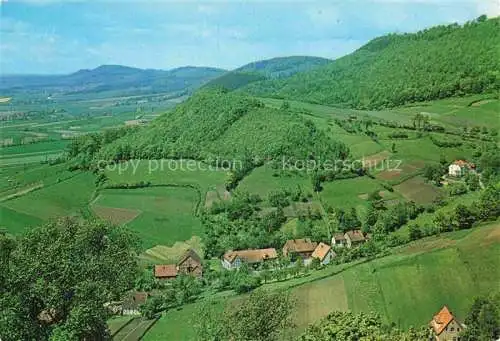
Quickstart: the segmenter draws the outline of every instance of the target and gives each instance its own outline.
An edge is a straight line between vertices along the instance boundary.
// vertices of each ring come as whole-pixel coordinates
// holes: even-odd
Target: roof
[[[154,272],[155,277],[159,278],[172,277],[176,277],[177,275],[177,266],[174,264],[168,264],[164,265],[155,265]]]
[[[464,160],[457,160],[453,162],[453,165],[456,165],[462,167],[466,167],[475,168],[475,165],[472,163],[468,162]]]
[[[285,244],[283,249],[287,248],[289,252],[313,252],[317,246],[318,245],[316,242],[312,242],[309,238],[304,238],[306,239],[298,239],[288,240]]]
[[[238,257],[244,261],[248,263],[253,263],[260,262],[267,259],[273,259],[277,258],[277,251],[273,248],[268,248],[266,249],[243,250],[233,251],[229,251],[224,254],[223,258],[231,263]]]
[[[201,264],[202,261],[199,255],[192,249],[188,249],[181,258],[178,263],[179,265],[183,263],[186,259],[191,258],[197,262],[197,263]]]
[[[352,242],[361,241],[365,241],[365,238],[361,230],[353,230],[351,231],[347,231],[346,233],[349,237]]]
[[[452,314],[449,310],[447,306],[443,306],[443,307],[433,318],[430,323],[431,327],[433,328],[435,333],[438,335],[447,327],[450,322],[454,320],[454,316]]]
[[[320,242],[312,254],[313,259],[314,258],[318,258],[320,261],[324,261],[323,260],[331,249],[332,248],[328,245],[322,242]]]
[[[345,240],[346,239],[343,233],[338,233],[334,234],[333,239],[334,237],[335,241]]]

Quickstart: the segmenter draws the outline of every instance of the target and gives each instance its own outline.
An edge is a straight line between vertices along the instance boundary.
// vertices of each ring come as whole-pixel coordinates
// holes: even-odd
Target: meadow
[[[105,169],[105,173],[109,180],[109,184],[136,183],[141,181],[150,182],[154,185],[191,185],[198,186],[204,192],[214,189],[218,186],[224,184],[226,172],[220,169],[212,168],[203,163],[190,160],[173,160],[166,159],[162,160],[133,160],[123,163],[109,166]]]
[[[7,230],[12,233],[21,232],[19,226],[21,216],[25,228],[31,227],[40,223],[40,221],[44,221],[61,216],[78,214],[88,203],[95,190],[94,180],[95,176],[91,173],[76,173],[70,178],[49,184],[41,188],[10,200],[4,201],[0,203],[0,207],[2,207],[2,224],[6,226]]]
[[[177,241],[189,240],[193,236],[200,235],[202,231],[201,221],[195,216],[200,197],[199,193],[193,188],[160,186],[156,187],[133,189],[106,189],[101,191],[91,205],[92,210],[100,217],[118,224],[124,224],[137,233],[141,240],[144,249],[159,245],[171,246]]]

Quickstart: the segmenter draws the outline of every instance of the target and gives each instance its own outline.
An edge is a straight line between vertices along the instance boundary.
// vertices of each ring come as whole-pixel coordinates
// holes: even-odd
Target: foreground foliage
[[[124,291],[130,288],[137,273],[137,239],[126,230],[95,221],[81,221],[71,218],[65,218],[32,230],[16,241],[4,236],[0,236],[0,307],[0,336],[3,341],[18,340],[102,340],[109,338],[106,322],[107,313],[103,305],[107,302],[118,299]]]
[[[333,312],[317,324],[310,326],[299,338],[300,341],[391,341],[421,341],[426,340],[428,336],[428,332],[426,328],[422,328],[418,330],[412,329],[406,331],[402,331],[383,324],[378,315],[361,313],[357,314],[350,312]]]
[[[222,315],[215,307],[213,302],[208,302],[200,308],[196,326],[198,340],[203,341],[229,340],[250,341],[268,341],[279,340],[279,338],[291,324],[291,313],[293,308],[294,302],[291,296],[287,292],[258,290],[249,295],[247,298],[236,304],[228,303]]]

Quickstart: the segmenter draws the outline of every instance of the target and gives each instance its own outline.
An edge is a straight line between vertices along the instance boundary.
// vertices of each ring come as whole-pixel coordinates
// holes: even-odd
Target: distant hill
[[[348,151],[346,146],[328,136],[311,121],[304,119],[298,114],[283,110],[265,107],[263,103],[253,98],[217,90],[208,89],[199,91],[173,110],[160,116],[148,126],[128,134],[101,148],[100,159],[117,160],[137,158],[178,158],[207,159],[221,157],[227,160],[250,154],[261,159],[288,157],[304,160],[319,157],[326,159],[334,159],[348,155]]]
[[[500,25],[500,18],[487,19],[483,16],[461,26],[457,24],[438,26],[410,34],[391,34],[374,39],[353,53],[332,62],[309,71],[298,73],[288,78],[254,82],[239,90],[254,95],[290,99],[294,99],[316,103],[363,109],[377,109],[402,105],[406,103],[494,91],[500,89]]]
[[[288,57],[281,57],[265,60],[253,62],[245,65],[227,73],[207,83],[206,87],[213,87],[220,86],[230,90],[234,90],[254,82],[270,79],[278,79],[291,76],[299,72],[308,71],[331,62],[331,60],[319,57],[303,56],[292,56]]]
[[[183,67],[170,70],[141,69],[117,65],[103,65],[91,70],[86,69],[67,75],[42,76],[36,75],[15,75],[2,77],[0,84],[0,90],[6,93],[16,91],[36,91],[73,93],[95,93],[109,91],[119,92],[123,94],[168,92],[187,91],[195,89],[212,79],[222,75],[226,70],[204,67]]]

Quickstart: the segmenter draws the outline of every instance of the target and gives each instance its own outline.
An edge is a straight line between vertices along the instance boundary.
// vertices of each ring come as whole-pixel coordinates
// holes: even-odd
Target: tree
[[[321,183],[321,179],[319,173],[315,171],[312,175],[311,178],[312,186],[314,191],[316,192],[320,192],[322,189]]]
[[[446,232],[451,231],[454,229],[454,225],[451,216],[440,211],[438,212],[437,212],[433,220],[434,223],[438,228],[440,232]]]
[[[240,303],[236,306],[233,304],[227,306],[224,315],[224,320],[229,340],[248,341],[269,341],[278,340],[281,334],[288,328],[292,327],[291,318],[291,313],[294,306],[294,301],[288,292],[278,291],[256,290]]]
[[[410,224],[409,227],[409,237],[411,241],[416,240],[422,238],[422,234],[423,235],[419,225],[417,224]]]
[[[332,312],[318,323],[309,326],[305,332],[299,337],[298,341],[319,341],[330,340],[355,341],[364,340],[369,341],[373,340],[396,341],[420,341],[428,339],[428,332],[425,327],[418,330],[411,329],[407,331],[403,331],[395,329],[391,326],[384,325],[378,315],[361,313],[357,314],[350,312]]]
[[[478,175],[472,172],[468,172],[466,175],[465,180],[469,190],[472,191],[476,191],[480,187]]]
[[[461,340],[468,341],[483,341],[496,340],[500,335],[500,313],[498,307],[498,295],[487,298],[481,297],[476,297],[464,322],[467,327],[461,335]]]
[[[220,312],[222,310],[220,301],[208,300],[203,303],[200,307],[193,322],[194,327],[198,341],[223,341],[227,340],[224,322]]]
[[[18,239],[15,247],[10,250],[9,263],[1,265],[7,269],[3,284],[0,290],[0,332],[3,340],[46,340],[50,338],[54,340],[85,339],[101,340],[108,337],[106,324],[107,314],[103,303],[119,298],[128,289],[132,287],[138,271],[137,263],[138,239],[123,227],[115,227],[99,221],[84,221],[73,218],[63,218],[32,230]]]
[[[454,217],[456,224],[457,225],[459,229],[466,229],[471,228],[476,219],[476,215],[466,206],[462,204],[460,204],[455,207],[454,213]]]
[[[478,209],[478,213],[481,220],[491,220],[495,219],[500,216],[500,188],[492,186],[488,186],[481,194],[478,205],[477,204]]]
[[[437,185],[439,186],[440,184],[442,173],[443,173],[441,167],[438,165],[430,164],[432,165],[426,165],[424,168],[423,175],[428,181],[432,181],[433,182]]]
[[[314,259],[313,257],[311,263],[310,267],[313,269],[317,269],[321,267],[321,262],[318,257],[317,259],[316,256]]]
[[[145,318],[149,319],[153,319],[157,313],[161,311],[165,308],[164,305],[164,301],[161,296],[151,296],[140,308],[141,313]]]

